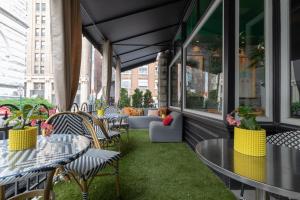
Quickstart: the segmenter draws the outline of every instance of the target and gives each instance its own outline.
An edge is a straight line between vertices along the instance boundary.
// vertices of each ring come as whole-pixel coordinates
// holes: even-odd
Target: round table
[[[276,194],[294,199],[300,199],[300,151],[298,150],[282,146],[267,144],[267,155],[263,157],[258,157],[245,155],[233,150],[233,140],[227,139],[210,139],[198,143],[195,149],[201,160],[207,165],[216,171],[226,176],[248,185],[255,187],[258,191],[257,199],[263,199],[267,198],[266,191]]]
[[[8,151],[8,140],[0,140],[0,184],[2,187],[0,191],[0,199],[4,199],[4,185],[18,181],[23,180],[36,174],[46,172],[50,172],[50,175],[48,177],[47,184],[51,184],[47,188],[52,190],[52,180],[54,172],[56,168],[71,162],[76,159],[87,151],[90,146],[90,140],[84,136],[69,134],[56,134],[49,137],[39,136],[38,135],[38,139],[36,148],[23,150],[24,151]],[[47,193],[44,198],[46,199],[49,198],[49,194]]]

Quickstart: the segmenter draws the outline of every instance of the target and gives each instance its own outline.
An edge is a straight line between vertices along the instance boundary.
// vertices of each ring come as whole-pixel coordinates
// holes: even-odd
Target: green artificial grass
[[[128,142],[124,136],[123,139],[122,152],[123,156],[120,162],[120,170],[121,200],[199,200],[220,199],[224,200],[235,199],[234,196],[216,176],[199,160],[194,152],[183,143],[150,143],[147,130],[130,130],[130,138]],[[105,177],[96,177],[93,182],[90,188],[89,195],[90,199],[94,199],[109,200],[116,199],[115,186],[115,179],[111,176]],[[81,199],[81,194],[78,186],[73,182],[63,182],[55,185],[55,189],[56,199],[70,200]]]

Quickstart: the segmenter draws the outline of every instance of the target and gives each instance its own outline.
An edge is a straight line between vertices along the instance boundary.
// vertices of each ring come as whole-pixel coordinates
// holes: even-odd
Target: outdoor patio
[[[220,199],[224,200],[235,199],[233,195],[224,185],[219,178],[212,173],[197,157],[189,147],[183,143],[152,143],[149,141],[148,130],[130,130],[130,139],[129,141],[124,137],[121,151],[123,155],[120,164],[121,199],[140,200],[163,199],[189,200],[196,199]],[[114,178],[108,177],[96,177],[90,190],[90,199],[100,199],[107,200],[116,199],[115,186]],[[67,183],[63,182],[55,185],[54,190],[57,195],[56,198],[68,200],[81,198],[81,194],[78,189],[78,186],[74,183]]]
[[[129,0],[65,0],[50,0],[51,36],[51,58],[53,81],[35,84],[36,88],[48,86],[52,88],[48,96],[55,94],[55,106],[44,99],[24,98],[21,93],[18,99],[4,99],[0,105],[0,200],[14,200],[36,198],[73,200],[77,199],[168,200],[251,199],[263,200],[300,199],[300,39],[300,4],[298,0]],[[137,88],[122,88],[122,73],[151,63],[155,63],[157,81],[146,76],[148,68],[144,67],[127,83],[136,82]],[[91,65],[84,57],[92,58],[95,52],[101,54],[101,63]],[[146,89],[148,83],[153,85],[157,94],[157,104],[153,104],[151,93]],[[75,103],[79,88],[85,88],[83,102]],[[98,78],[92,88],[91,81],[96,73]],[[82,78],[79,73],[83,68],[85,74]],[[41,62],[41,58],[33,62]],[[131,89],[134,93],[129,95]]]

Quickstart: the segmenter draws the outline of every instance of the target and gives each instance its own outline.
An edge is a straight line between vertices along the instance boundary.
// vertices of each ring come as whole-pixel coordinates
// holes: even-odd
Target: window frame
[[[280,118],[280,122],[282,123],[299,126],[300,120],[300,119],[294,118],[291,117],[290,108],[290,75],[291,71],[290,52],[290,0],[286,1],[287,0],[280,0],[280,7],[281,19],[280,17],[281,25],[281,52],[280,50],[281,56],[281,65],[280,70],[281,74],[280,79],[281,77],[281,84],[280,91],[281,89],[280,110],[281,113]]]
[[[149,66],[148,65],[144,65],[138,68],[138,74],[141,75],[148,75],[149,73]],[[142,69],[143,68],[147,68],[147,72],[145,73],[141,73],[140,69]]]
[[[183,62],[182,79],[183,83],[182,96],[183,94],[182,103],[182,108],[184,112],[195,114],[220,120],[223,120],[223,116],[225,115],[224,110],[224,92],[223,90],[222,97],[222,114],[217,114],[200,111],[186,108],[186,67],[187,53],[187,49],[189,45],[197,34],[214,13],[220,4],[223,4],[222,7],[222,57],[222,61],[223,79],[224,77],[224,6],[223,0],[215,0],[210,3],[210,6],[204,15],[201,17],[193,31],[189,36],[185,42],[183,44]]]
[[[171,103],[171,69],[172,65],[174,65],[178,58],[180,58],[182,54],[179,50],[173,58],[171,62],[168,67],[168,96],[169,96],[168,100],[168,104],[170,108],[180,111],[178,110],[181,110],[182,99],[180,98],[179,106],[172,106]],[[180,74],[181,78],[181,85],[178,87],[181,87],[180,90],[182,93],[182,81],[183,81],[182,77],[182,73]]]
[[[266,95],[266,99],[265,116],[258,116],[256,121],[273,122],[273,51],[272,53],[273,45],[273,26],[272,24],[273,20],[272,15],[273,9],[272,0],[264,0],[264,35],[265,49],[265,75]],[[239,37],[235,37],[235,94],[235,107],[237,108],[239,105],[239,48]],[[239,25],[240,19],[239,10],[240,0],[235,0],[235,35],[238,36],[239,34]]]
[[[126,88],[124,89],[130,90],[131,88],[131,79],[125,79],[121,80],[121,88]],[[122,82],[128,82],[129,86],[130,87],[122,87]]]

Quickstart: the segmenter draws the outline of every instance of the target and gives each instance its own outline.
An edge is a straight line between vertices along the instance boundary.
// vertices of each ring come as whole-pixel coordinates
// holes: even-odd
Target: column
[[[82,39],[82,56],[81,61],[80,78],[80,82],[81,86],[80,91],[80,98],[81,102],[79,103],[86,103],[91,92],[90,90],[91,88],[91,67],[92,63],[91,62],[92,50],[92,46],[90,42],[84,37]]]
[[[168,65],[168,54],[164,52],[163,52],[159,54],[157,58],[158,66],[158,105],[159,107],[163,107],[168,105]]]
[[[115,105],[118,105],[120,97],[121,83],[121,63],[120,58],[117,58],[116,66],[115,77]]]
[[[112,46],[110,42],[111,41],[105,41],[105,43],[103,45],[103,49],[102,74],[102,93],[103,98],[107,103],[109,102],[110,94],[111,83],[112,69]]]

